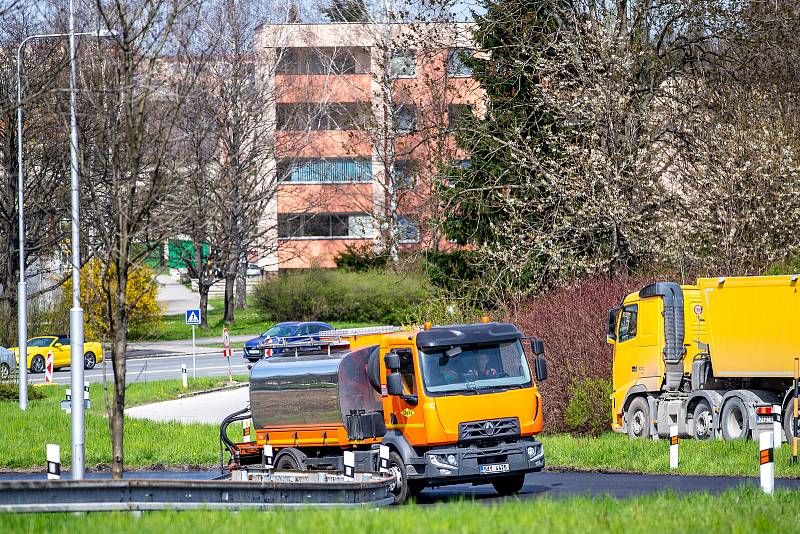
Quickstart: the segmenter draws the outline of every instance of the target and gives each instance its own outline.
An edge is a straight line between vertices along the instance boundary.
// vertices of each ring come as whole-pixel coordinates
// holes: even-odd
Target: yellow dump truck
[[[790,410],[794,396],[792,386],[796,358],[800,356],[800,296],[798,292],[798,275],[780,276],[700,278],[693,286],[658,281],[624,297],[620,306],[609,311],[607,340],[614,345],[612,411],[612,428],[618,432],[626,432],[632,437],[668,436],[670,425],[677,425],[680,435],[703,439],[723,439],[756,438],[760,432],[771,430],[775,417],[782,416],[786,439],[791,437]],[[781,406],[780,413],[773,413],[773,405]]]

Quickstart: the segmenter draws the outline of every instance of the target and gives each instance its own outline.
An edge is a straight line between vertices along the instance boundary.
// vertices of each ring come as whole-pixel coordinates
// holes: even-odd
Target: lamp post
[[[75,36],[94,36],[98,38],[110,38],[115,36],[116,32],[108,30],[75,33],[72,0],[70,0],[70,33],[30,35],[20,43],[17,50],[17,84],[18,170],[19,262],[20,280],[18,284],[18,325],[19,369],[19,403],[22,410],[27,409],[27,290],[25,276],[24,235],[24,174],[22,141],[23,131],[22,87],[21,80],[22,50],[27,43],[35,39],[60,38],[69,37],[71,73],[70,80],[71,140],[70,146],[71,164],[72,235],[73,303],[70,313],[71,359],[70,363],[73,397],[72,408],[72,479],[83,478],[84,466],[84,433],[83,392],[84,388],[83,361],[83,312],[80,303],[79,207],[77,147],[77,128],[75,104],[75,81],[76,75]]]

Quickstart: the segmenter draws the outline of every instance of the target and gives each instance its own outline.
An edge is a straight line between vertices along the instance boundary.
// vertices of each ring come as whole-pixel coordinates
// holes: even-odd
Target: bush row
[[[611,390],[612,347],[606,343],[607,311],[619,303],[624,295],[642,288],[649,280],[642,278],[626,277],[620,278],[598,277],[523,302],[509,317],[525,334],[542,338],[545,342],[545,357],[548,363],[549,379],[542,384],[545,432],[599,433],[610,428],[611,418],[608,396]]]
[[[313,320],[382,323],[387,324],[401,324],[424,299],[427,292],[427,284],[420,274],[398,274],[373,271],[361,272],[317,269],[313,270],[284,273],[265,280],[257,289],[254,296],[256,305],[268,318],[275,321],[298,320]]]

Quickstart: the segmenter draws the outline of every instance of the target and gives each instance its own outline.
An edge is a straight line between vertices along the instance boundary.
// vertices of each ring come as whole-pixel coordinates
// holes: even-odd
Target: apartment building
[[[440,208],[434,200],[431,178],[441,163],[463,160],[451,136],[467,108],[478,114],[484,97],[462,60],[471,50],[471,26],[466,23],[384,24],[334,23],[264,25],[260,27],[258,76],[275,101],[262,121],[275,143],[268,171],[277,182],[278,193],[264,214],[264,226],[271,229],[268,238],[279,241],[277,252],[264,256],[253,253],[264,270],[336,266],[333,257],[348,245],[382,247],[398,255],[414,249],[449,246],[433,229]]]

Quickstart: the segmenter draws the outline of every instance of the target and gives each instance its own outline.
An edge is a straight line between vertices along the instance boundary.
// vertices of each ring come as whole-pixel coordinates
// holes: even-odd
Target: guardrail
[[[258,480],[219,480],[185,481],[141,479],[125,480],[36,480],[0,481],[0,512],[73,512],[225,509],[223,510],[258,510],[285,507],[336,507],[359,506],[376,507],[391,504],[394,500],[389,487],[394,478],[381,474],[357,473],[353,481],[341,475],[309,472],[277,472],[271,477]]]

